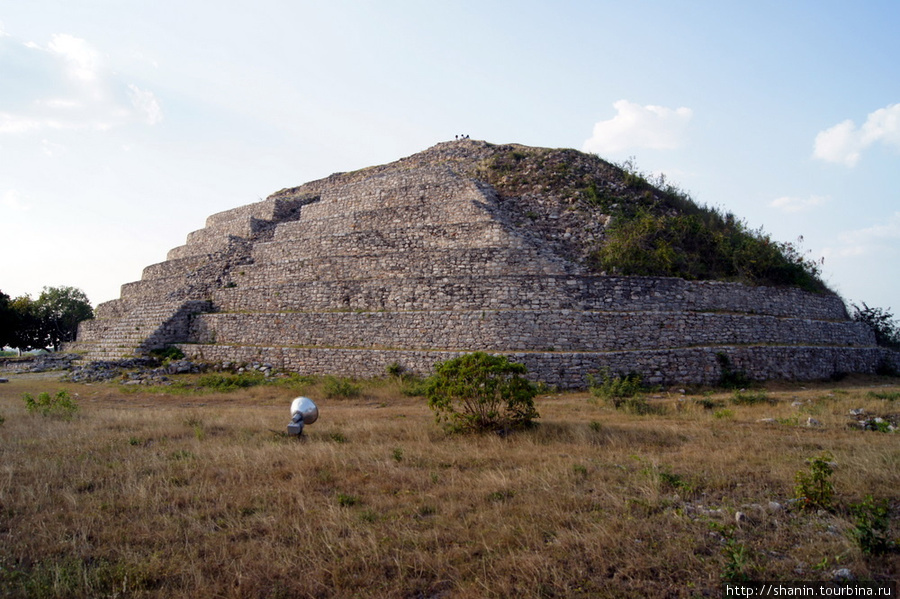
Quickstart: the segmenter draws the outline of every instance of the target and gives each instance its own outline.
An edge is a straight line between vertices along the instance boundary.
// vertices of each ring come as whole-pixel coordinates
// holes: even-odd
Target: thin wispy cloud
[[[44,154],[49,157],[56,157],[66,153],[67,149],[65,146],[56,143],[46,139],[41,140],[41,148]]]
[[[131,123],[157,124],[163,120],[163,111],[159,101],[152,91],[121,81],[106,65],[106,59],[102,52],[86,40],[67,34],[54,34],[45,45],[29,42],[21,43],[8,35],[0,37],[0,45],[11,51],[6,52],[0,47],[0,80],[13,80],[18,75],[15,102],[8,102],[6,109],[0,109],[0,135],[14,135],[65,130],[86,130],[103,131]],[[20,72],[29,72],[28,78],[21,78]]]
[[[594,126],[592,137],[585,141],[583,147],[584,151],[602,154],[612,154],[631,149],[641,148],[666,150],[679,148],[685,144],[688,125],[693,115],[693,111],[685,106],[675,109],[652,105],[643,106],[623,99],[612,104],[618,114],[609,120],[597,122]]]
[[[825,204],[829,199],[824,196],[812,195],[806,198],[790,196],[784,196],[774,199],[769,205],[772,207],[787,213],[798,213],[808,211],[818,206]]]
[[[815,139],[813,156],[817,159],[852,167],[858,163],[864,150],[875,144],[880,143],[900,148],[900,104],[893,104],[870,113],[860,128],[851,120],[846,120],[818,133]]]
[[[13,188],[4,192],[2,196],[0,196],[0,205],[6,210],[12,212],[27,212],[30,208],[30,202],[23,194]]]
[[[92,82],[98,79],[101,66],[101,54],[85,40],[68,34],[53,34],[46,49],[65,61],[67,74],[72,78],[79,81]]]
[[[151,91],[139,89],[136,85],[129,84],[129,94],[132,105],[144,118],[145,122],[150,125],[155,125],[163,120],[163,113],[158,101],[154,94]]]
[[[884,253],[884,249],[895,254],[900,237],[900,212],[896,212],[880,224],[870,227],[842,232],[838,237],[839,245],[825,249],[826,256],[850,257],[854,256],[871,255],[877,253]]]

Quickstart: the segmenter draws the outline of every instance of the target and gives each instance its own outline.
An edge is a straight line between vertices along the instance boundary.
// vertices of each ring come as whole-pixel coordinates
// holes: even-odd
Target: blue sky
[[[782,241],[802,240],[811,257],[824,257],[824,277],[847,301],[900,310],[900,38],[900,1],[565,1],[290,1],[0,0],[0,219],[5,258],[0,265],[0,289],[9,295],[38,294],[44,285],[81,287],[94,304],[118,297],[120,284],[140,279],[142,267],[161,261],[212,213],[262,199],[274,191],[339,172],[392,161],[463,133],[492,142],[582,149],[619,163],[631,157],[646,173],[662,173],[700,202],[730,211]]]

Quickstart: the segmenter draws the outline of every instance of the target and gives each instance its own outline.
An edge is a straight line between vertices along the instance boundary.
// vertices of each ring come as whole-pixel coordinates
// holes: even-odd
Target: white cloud
[[[32,130],[41,128],[42,124],[38,121],[29,117],[17,115],[5,112],[0,112],[0,134],[8,133],[9,134],[23,133]]]
[[[14,212],[24,212],[30,209],[30,203],[25,196],[16,190],[7,190],[0,199],[0,204],[5,209]]]
[[[897,243],[900,239],[900,212],[896,212],[883,223],[866,228],[843,232],[838,236],[839,246],[826,248],[824,252],[826,256],[846,257],[867,255],[877,253],[883,253],[886,248],[892,253],[896,251],[889,248],[896,248]]]
[[[150,91],[142,90],[133,84],[129,84],[129,89],[132,105],[145,116],[146,123],[150,125],[155,125],[162,121],[163,117],[162,111],[158,102],[154,94]]]
[[[51,140],[43,139],[41,142],[41,147],[44,153],[49,157],[53,157],[63,155],[68,150],[65,146],[49,141]]]
[[[7,70],[24,84],[17,87],[18,107],[0,112],[0,134],[22,134],[58,130],[81,130],[106,131],[115,127],[137,122],[154,125],[162,121],[163,115],[159,102],[152,92],[124,82],[107,68],[102,53],[86,40],[67,34],[54,34],[46,47],[30,42],[22,44],[6,38],[0,42],[26,48],[23,52],[0,53],[0,81]]]
[[[684,144],[688,124],[693,114],[691,109],[683,107],[675,109],[652,105],[644,106],[624,100],[620,100],[612,104],[617,112],[616,116],[609,120],[597,122],[594,126],[592,137],[584,142],[583,148],[585,152],[606,153],[616,153],[632,148],[667,149],[676,149]]]
[[[812,195],[807,198],[794,197],[790,196],[783,196],[775,199],[769,205],[785,212],[792,213],[803,212],[824,204],[828,201],[828,197]]]
[[[846,120],[818,133],[815,139],[813,156],[818,159],[851,167],[855,166],[861,158],[862,151],[879,142],[900,147],[900,104],[893,104],[870,113],[862,126],[858,128],[852,120]]]
[[[74,79],[86,82],[91,82],[97,80],[101,66],[101,54],[85,40],[68,34],[53,34],[47,48],[51,52],[61,57],[67,65],[67,73]]]

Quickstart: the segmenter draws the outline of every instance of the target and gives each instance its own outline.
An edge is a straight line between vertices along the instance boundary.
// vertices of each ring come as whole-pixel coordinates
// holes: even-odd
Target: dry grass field
[[[651,413],[643,415],[616,409],[586,393],[549,394],[536,399],[541,418],[535,428],[505,436],[448,436],[437,426],[424,399],[404,396],[392,381],[364,384],[362,395],[352,399],[323,399],[316,384],[301,390],[266,385],[227,393],[179,394],[127,390],[113,384],[71,384],[43,375],[11,375],[0,391],[0,597],[277,598],[308,597],[472,598],[498,597],[718,597],[723,579],[830,581],[844,567],[858,580],[898,580],[900,557],[896,549],[866,553],[853,531],[861,526],[851,507],[869,495],[888,502],[889,532],[896,539],[900,496],[900,434],[856,428],[850,409],[894,418],[900,411],[900,380],[887,378],[852,378],[836,383],[769,385],[763,400],[737,403],[731,391],[650,394]],[[798,509],[795,476],[811,471],[808,460],[823,456],[834,463],[833,498],[824,509]],[[26,412],[23,393],[55,392],[65,388],[80,408],[71,420]],[[300,390],[317,400],[321,418],[298,440],[284,435],[290,401]],[[866,525],[884,535],[883,521]]]

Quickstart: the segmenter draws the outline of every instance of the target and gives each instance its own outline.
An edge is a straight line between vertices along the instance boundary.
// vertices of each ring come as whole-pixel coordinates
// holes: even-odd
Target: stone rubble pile
[[[67,370],[71,368],[74,362],[80,358],[79,354],[69,353],[48,353],[24,357],[4,359],[0,360],[0,370],[8,372],[26,373],[30,373]]]
[[[854,419],[852,425],[860,428],[864,430],[883,432],[896,432],[900,426],[900,415],[896,414],[891,414],[880,416],[868,413],[862,409],[852,409],[848,412]]]
[[[125,385],[169,385],[173,383],[168,376],[177,374],[198,373],[207,370],[207,365],[185,360],[173,361],[167,364],[161,365],[158,359],[151,358],[132,358],[127,359],[108,361],[97,361],[82,365],[76,366],[63,378],[72,382],[88,383],[112,381],[118,379]]]

